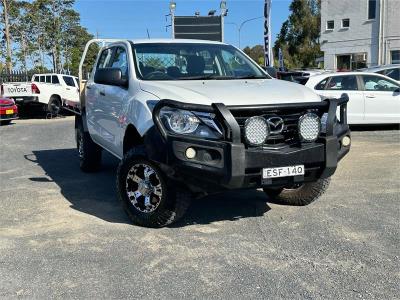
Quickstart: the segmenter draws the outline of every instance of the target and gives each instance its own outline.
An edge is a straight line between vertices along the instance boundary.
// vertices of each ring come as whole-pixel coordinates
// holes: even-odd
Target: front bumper
[[[338,162],[349,152],[350,148],[342,146],[341,140],[350,134],[347,118],[346,109],[348,98],[343,98],[329,100],[319,103],[289,104],[295,108],[300,107],[325,110],[328,115],[326,132],[317,142],[283,146],[277,149],[265,148],[251,148],[242,143],[240,128],[231,111],[243,109],[254,109],[255,114],[260,110],[275,110],[289,105],[284,105],[248,107],[227,107],[222,104],[216,104],[211,107],[185,104],[167,100],[160,101],[153,110],[153,118],[156,125],[146,134],[145,141],[149,158],[160,164],[170,179],[184,182],[194,191],[202,191],[211,192],[226,189],[230,189],[291,186],[296,183],[311,182],[334,175]],[[195,111],[203,111],[215,113],[221,124],[225,124],[225,141],[214,141],[184,136],[172,135],[165,130],[158,116],[160,109],[165,106]],[[304,176],[270,179],[266,180],[262,178],[262,172],[264,168],[284,167],[304,164],[306,172]],[[190,147],[195,149],[197,154],[196,159],[188,159],[184,153]],[[336,111],[340,106],[340,122],[336,121]]]

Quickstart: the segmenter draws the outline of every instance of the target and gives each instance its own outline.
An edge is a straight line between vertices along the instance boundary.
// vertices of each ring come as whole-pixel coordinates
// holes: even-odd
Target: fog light
[[[351,138],[349,136],[345,136],[342,140],[342,145],[345,147],[349,147],[351,144]]]
[[[266,140],[270,133],[270,129],[268,125],[266,120],[262,117],[252,117],[246,120],[244,130],[245,128],[245,137],[247,141],[250,145],[259,146],[264,144]]]
[[[188,159],[194,159],[196,157],[197,153],[195,149],[193,148],[187,148],[186,152],[185,154]]]
[[[313,142],[317,140],[321,131],[321,124],[320,119],[316,114],[312,113],[308,113],[300,117],[298,125],[299,134],[302,140],[306,142]]]

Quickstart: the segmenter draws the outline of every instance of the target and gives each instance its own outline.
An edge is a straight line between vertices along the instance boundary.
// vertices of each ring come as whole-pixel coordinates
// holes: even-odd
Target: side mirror
[[[121,69],[117,68],[103,68],[105,69],[100,69],[96,70],[95,76],[94,78],[94,82],[100,84],[116,86],[127,87],[128,85],[128,80],[127,80],[122,77],[122,73]]]

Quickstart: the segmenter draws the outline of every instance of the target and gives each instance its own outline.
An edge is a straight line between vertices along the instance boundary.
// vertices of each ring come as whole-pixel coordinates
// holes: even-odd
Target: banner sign
[[[273,66],[273,62],[272,49],[271,45],[272,43],[271,20],[271,0],[265,0],[264,11],[264,19],[265,17],[264,26],[264,43],[265,61],[265,65],[266,67],[271,66]]]
[[[279,48],[279,69],[280,71],[284,71],[285,70],[284,63],[283,53],[281,48]]]

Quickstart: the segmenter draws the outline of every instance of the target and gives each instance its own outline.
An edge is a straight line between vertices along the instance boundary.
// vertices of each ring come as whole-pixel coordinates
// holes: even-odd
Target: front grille
[[[240,111],[234,111],[232,112],[241,129],[242,142],[246,144],[246,140],[244,134],[244,126],[247,119],[251,117],[258,116],[265,118],[266,120],[273,117],[279,117],[283,119],[284,125],[282,132],[278,134],[271,134],[266,141],[263,147],[270,148],[276,148],[283,147],[289,145],[295,145],[300,143],[300,140],[298,132],[298,124],[299,118],[303,115],[308,112],[316,112],[319,116],[318,110],[309,110],[295,111],[291,110],[279,110],[264,112],[263,111],[258,114],[257,115],[257,111],[252,110]],[[249,144],[248,147],[252,147]]]

